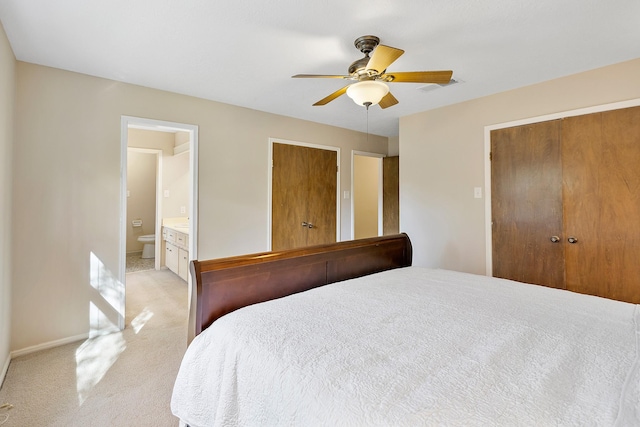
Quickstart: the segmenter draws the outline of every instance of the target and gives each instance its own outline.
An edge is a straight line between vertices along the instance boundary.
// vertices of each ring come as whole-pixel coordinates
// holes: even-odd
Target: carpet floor
[[[126,275],[126,326],[123,331],[57,347],[15,358],[11,362],[0,392],[0,403],[8,402],[14,406],[2,427],[17,426],[178,426],[178,420],[170,413],[170,400],[174,381],[186,347],[187,331],[187,284],[169,270],[132,272]]]

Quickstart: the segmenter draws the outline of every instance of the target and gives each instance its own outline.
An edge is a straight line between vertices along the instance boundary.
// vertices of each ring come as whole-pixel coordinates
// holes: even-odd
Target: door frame
[[[355,215],[354,192],[355,173],[354,162],[354,158],[356,155],[361,156],[377,158],[379,159],[378,165],[379,169],[378,190],[378,236],[383,236],[383,164],[382,159],[388,155],[379,153],[351,150],[351,190],[350,198],[351,214],[350,218],[351,226],[350,236],[352,240],[355,239]]]
[[[121,115],[121,151],[120,174],[120,223],[118,279],[123,285],[125,291],[119,296],[120,304],[119,329],[123,330],[125,326],[126,274],[126,216],[127,202],[126,198],[127,184],[127,165],[128,131],[129,127],[160,131],[184,131],[189,133],[190,137],[189,157],[190,177],[189,181],[190,203],[189,232],[189,253],[191,259],[197,259],[198,201],[198,125],[195,125]],[[156,222],[156,265],[159,266],[159,257],[161,242],[161,219],[161,212],[157,212],[160,216]],[[188,292],[189,310],[194,302],[195,296],[192,291],[191,280],[189,275],[188,286]],[[161,202],[160,194],[157,194],[157,204]],[[161,186],[157,191],[161,193]]]
[[[588,114],[625,108],[640,106],[640,98],[630,100],[622,101],[587,107],[555,113],[537,116],[506,122],[490,125],[484,127],[484,163],[485,185],[485,245],[486,263],[485,267],[487,276],[493,276],[492,259],[492,227],[491,204],[491,162],[490,158],[491,146],[491,131],[497,129],[525,125],[543,121],[547,121]]]
[[[322,145],[290,140],[268,137],[268,154],[267,201],[268,205],[267,214],[267,251],[272,251],[272,196],[273,162],[273,144],[277,143],[312,148],[336,152],[336,238],[336,243],[341,240],[340,235],[341,226],[340,215],[341,210],[340,205],[340,161],[340,147]]]

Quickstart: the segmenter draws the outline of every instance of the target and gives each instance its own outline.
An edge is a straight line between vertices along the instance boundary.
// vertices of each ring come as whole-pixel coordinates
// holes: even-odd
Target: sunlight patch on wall
[[[91,287],[96,291],[91,295],[90,312],[90,337],[95,337],[102,334],[116,332],[120,330],[119,325],[124,324],[124,303],[125,287],[109,269],[105,265],[96,254],[90,252],[90,263],[89,278]]]

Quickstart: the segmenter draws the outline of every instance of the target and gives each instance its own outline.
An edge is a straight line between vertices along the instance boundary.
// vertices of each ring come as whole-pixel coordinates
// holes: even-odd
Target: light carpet
[[[127,285],[126,327],[123,331],[22,356],[12,360],[0,392],[0,403],[7,402],[15,405],[3,426],[178,426],[178,419],[171,414],[169,405],[174,381],[186,347],[187,331],[187,284],[169,270],[134,272],[126,275]]]

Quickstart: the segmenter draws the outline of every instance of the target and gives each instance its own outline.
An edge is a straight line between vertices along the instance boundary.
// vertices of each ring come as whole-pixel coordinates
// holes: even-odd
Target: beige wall
[[[120,123],[122,115],[199,125],[199,217],[198,254],[203,259],[265,250],[267,246],[267,208],[268,142],[270,137],[315,144],[341,147],[341,192],[350,188],[350,150],[386,153],[388,139],[305,121],[35,65],[17,62],[17,115],[15,123],[14,170],[14,221],[13,259],[14,273],[11,348],[17,350],[88,333],[90,303],[98,297],[89,284],[89,265],[92,254],[103,263],[106,271],[117,277],[119,261],[120,163]],[[341,236],[350,237],[350,203],[341,203]]]
[[[189,189],[190,171],[190,163],[189,152],[184,152],[177,155],[163,157],[163,190],[169,191],[169,196],[165,197],[163,192],[162,207],[162,218],[190,217]],[[184,213],[180,210],[184,207]]]
[[[3,28],[0,23],[0,385],[8,367],[10,347],[11,304],[11,274],[12,268],[11,239],[12,235],[11,228],[12,166],[13,126],[15,91],[15,73],[16,61]]]
[[[485,126],[632,99],[640,98],[640,59],[562,78],[405,117],[400,119],[400,211],[401,231],[408,232],[414,247],[414,264],[484,274],[486,257],[485,214],[485,199],[474,199],[473,187],[484,187],[485,179],[484,133]]]
[[[137,241],[138,237],[149,234],[155,234],[156,226],[156,181],[157,155],[153,153],[138,152],[134,150],[128,150],[127,157],[127,215],[126,226],[127,232],[126,253],[142,251],[144,243]],[[142,227],[133,227],[133,220],[142,220]]]
[[[164,157],[165,156],[173,156],[176,138],[173,133],[142,129],[132,128],[128,130],[128,147],[135,148],[161,150]]]
[[[388,156],[399,156],[399,136],[392,136],[394,137],[389,137],[388,152]]]
[[[190,217],[189,186],[190,168],[188,151],[183,151],[176,155],[173,148],[189,142],[189,132],[166,132],[132,128],[128,132],[128,147],[133,148],[161,150],[162,170],[161,207],[160,220],[162,224],[162,218]],[[151,173],[149,164],[146,170],[138,170],[146,180],[146,198],[143,205],[129,206],[134,196],[128,197],[127,224],[127,252],[142,250],[143,244],[137,241],[139,235],[155,233],[155,162]],[[131,220],[142,215],[143,225],[142,229],[132,227]],[[129,166],[140,158],[141,154],[128,158]],[[169,196],[165,197],[165,190],[169,191]],[[185,212],[181,212],[181,207],[185,207]],[[154,189],[151,194],[151,185]],[[152,156],[150,153],[145,156]],[[148,162],[150,157],[146,157]]]
[[[177,147],[185,143],[189,143],[190,137],[189,132],[179,131],[174,134],[174,147]]]
[[[380,181],[380,175],[381,159],[377,157],[372,157],[361,155],[354,155],[354,178],[353,193],[354,215],[354,235],[355,239],[378,236],[378,192]]]

